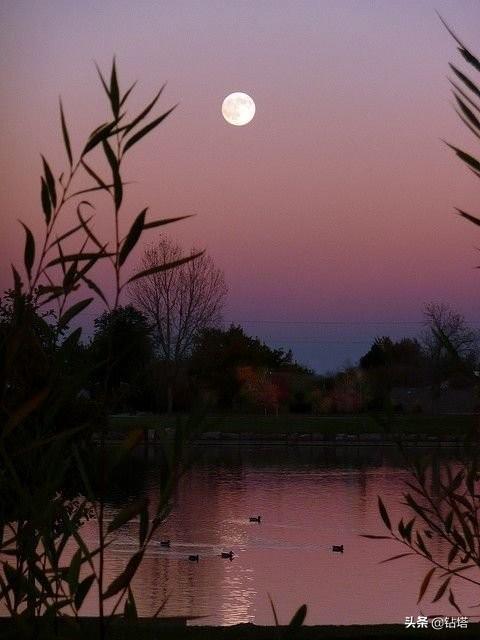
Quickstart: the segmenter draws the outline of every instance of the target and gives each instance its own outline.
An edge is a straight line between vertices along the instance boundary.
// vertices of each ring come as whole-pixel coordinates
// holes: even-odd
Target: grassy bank
[[[182,627],[171,625],[162,625],[157,621],[143,620],[136,623],[116,622],[109,627],[108,640],[197,640],[368,640],[383,639],[387,640],[414,639],[420,638],[424,639],[451,640],[455,638],[480,638],[480,624],[471,624],[465,629],[446,629],[442,630],[424,629],[406,629],[404,625],[344,626],[306,626],[296,629],[281,627],[263,627],[247,624],[225,627]],[[60,624],[57,640],[74,640],[81,637],[96,640],[98,636],[95,623],[92,619],[82,621],[82,635],[77,634],[73,630],[68,632],[65,626]],[[11,630],[9,623],[3,623],[0,627],[1,636],[20,640],[20,636],[9,635]],[[41,634],[39,638],[48,638]]]
[[[202,430],[210,432],[266,434],[275,433],[291,434],[296,433],[320,433],[326,435],[380,433],[385,429],[385,423],[370,415],[334,416],[314,416],[292,414],[279,416],[247,415],[206,416]],[[433,416],[417,414],[413,415],[396,415],[389,421],[388,428],[392,433],[438,435],[464,435],[479,420],[477,416],[467,415],[443,415]],[[111,428],[116,431],[127,430],[131,428],[162,429],[175,426],[177,418],[169,416],[140,415],[138,416],[111,416],[110,421]]]

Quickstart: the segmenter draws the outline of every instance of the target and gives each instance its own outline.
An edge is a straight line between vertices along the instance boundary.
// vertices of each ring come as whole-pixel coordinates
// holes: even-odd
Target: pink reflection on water
[[[382,560],[405,549],[388,541],[372,541],[359,537],[363,533],[384,533],[377,509],[377,495],[381,495],[397,522],[407,509],[399,505],[407,472],[391,462],[392,452],[369,451],[365,448],[341,453],[337,450],[291,451],[282,448],[249,450],[229,447],[220,452],[209,450],[205,458],[194,466],[179,487],[174,508],[135,579],[135,591],[139,615],[150,615],[170,593],[163,615],[207,615],[202,623],[226,625],[242,622],[274,624],[267,593],[272,594],[281,622],[286,623],[300,604],[308,604],[307,624],[345,624],[402,623],[407,615],[434,614],[454,615],[456,611],[442,602],[432,606],[427,599],[420,607],[416,604],[419,585],[429,565],[417,558],[407,558],[392,563],[378,564]],[[136,544],[136,524],[123,528],[111,551],[107,567],[112,578],[123,568]],[[459,583],[457,600],[471,605],[475,595]],[[148,477],[148,493],[155,502],[155,465],[153,460]],[[219,556],[222,550],[233,550],[236,558],[231,562]],[[332,554],[332,544],[344,544],[344,554]],[[170,550],[159,546],[161,536],[172,540]],[[262,514],[262,524],[249,522],[249,515]],[[189,553],[200,554],[200,563],[192,563],[187,560]],[[91,598],[85,605],[85,614],[94,613],[94,604]]]

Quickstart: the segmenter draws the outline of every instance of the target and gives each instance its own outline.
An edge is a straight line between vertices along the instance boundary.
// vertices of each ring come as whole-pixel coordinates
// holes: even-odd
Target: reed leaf
[[[70,595],[73,596],[76,592],[78,588],[79,584],[79,580],[80,570],[82,562],[82,553],[81,549],[77,549],[72,558],[70,564],[67,575],[67,582],[69,586]]]
[[[404,532],[404,536],[406,540],[410,543],[411,541],[412,532],[414,523],[415,523],[416,517],[414,516],[405,526]]]
[[[454,597],[453,591],[450,588],[449,593],[449,597],[448,599],[450,604],[456,609],[459,614],[461,614],[461,611]]]
[[[459,51],[466,61],[474,67],[478,71],[480,71],[480,62],[468,49],[444,20],[441,15],[437,11],[437,14],[442,22],[446,29],[459,46]]]
[[[52,172],[48,163],[43,155],[41,155],[45,177],[47,185],[50,198],[53,208],[55,208],[57,204],[57,197],[56,193],[55,180]]]
[[[90,176],[96,181],[99,186],[99,188],[105,189],[105,190],[109,191],[109,187],[107,185],[93,169],[83,160],[82,159],[81,163],[83,167]],[[81,192],[76,192],[79,193]]]
[[[476,171],[480,171],[480,162],[475,158],[469,154],[450,144],[446,142],[447,146],[448,146],[454,151],[459,158],[469,166]]]
[[[95,61],[95,66],[102,85],[109,99],[110,99],[110,92],[106,82],[101,72],[99,67]]]
[[[174,268],[191,261],[203,255],[205,251],[201,251],[188,257],[153,267],[139,272],[135,274],[128,280],[126,284],[127,284],[141,278]]]
[[[139,539],[139,545],[141,548],[144,544],[147,537],[149,524],[149,516],[148,501],[146,501],[140,513]]]
[[[82,152],[82,158],[99,144],[115,133],[114,127],[118,124],[114,121],[106,124],[101,127],[97,132],[93,132]]]
[[[87,307],[88,307],[93,300],[93,298],[87,298],[73,305],[66,311],[62,315],[59,320],[58,324],[59,328],[65,327],[74,317],[80,313]]]
[[[113,59],[111,74],[110,85],[110,90],[109,94],[111,105],[112,111],[115,118],[118,119],[120,106],[120,94],[117,75],[115,56]]]
[[[389,518],[388,513],[379,495],[378,497],[378,506],[379,512],[384,523],[387,528],[391,531],[392,529],[391,523]]]
[[[91,229],[88,224],[92,218],[92,217],[86,220],[82,217],[79,207],[77,207],[77,216],[80,221],[80,225],[84,230],[93,243],[103,252],[108,245],[102,245],[95,235]]]
[[[82,261],[96,259],[102,259],[116,254],[109,252],[86,252],[82,253],[63,255],[50,261],[46,266],[51,267],[59,264],[64,265],[69,262],[76,261]]]
[[[126,134],[131,130],[148,115],[157,102],[163,91],[166,85],[166,82],[160,89],[153,99],[144,109],[140,114],[133,119],[130,123],[126,125],[124,132]]]
[[[452,91],[453,94],[457,93],[459,95],[472,107],[478,112],[480,112],[480,106],[460,87],[457,83],[452,80],[449,80],[453,88]]]
[[[84,275],[83,274],[81,278],[87,285],[87,286],[99,296],[108,308],[108,302],[106,297],[101,289],[95,282]]]
[[[111,583],[102,596],[104,600],[113,596],[128,586],[133,578],[143,558],[144,550],[140,550],[133,555],[129,560],[124,571],[116,578]]]
[[[480,98],[480,90],[474,82],[454,65],[450,63],[449,65],[452,70],[455,74],[466,86],[475,95]]]
[[[41,181],[41,199],[42,207],[47,225],[48,226],[50,222],[51,218],[51,214],[52,210],[50,198],[47,184],[45,179],[42,176]]]
[[[454,93],[455,98],[461,110],[465,117],[476,130],[480,129],[480,122],[475,115],[460,97],[460,96]]]
[[[471,53],[468,49],[464,47],[460,47],[459,50],[461,54],[468,63],[472,66],[478,71],[480,71],[480,62],[478,58]]]
[[[405,552],[385,559],[379,562],[379,564],[383,564],[389,562],[408,556],[414,555],[414,553],[412,552]]]
[[[77,587],[74,599],[74,603],[77,610],[80,609],[91,587],[95,580],[95,574],[90,574],[79,583]]]
[[[431,556],[432,557],[430,552],[426,546],[424,541],[420,533],[417,530],[416,534],[416,538],[417,546],[420,550],[427,558],[431,559]]]
[[[67,231],[60,236],[55,239],[48,247],[47,250],[48,250],[52,249],[55,245],[59,244],[65,239],[69,237],[74,234],[82,228],[82,224],[79,224],[72,228]],[[89,221],[94,217],[92,216],[87,220]]]
[[[434,603],[441,599],[445,592],[451,580],[451,576],[450,576],[443,582],[437,591],[437,592],[432,600],[432,603]]]
[[[120,101],[120,107],[122,107],[125,103],[137,83],[137,81],[135,81],[129,88],[125,93],[121,100]]]
[[[117,212],[120,208],[123,197],[123,186],[119,169],[119,162],[107,140],[103,140],[102,143],[106,157],[110,165],[112,172],[115,205]]]
[[[119,265],[122,266],[137,243],[141,235],[144,228],[144,225],[147,208],[144,208],[138,215],[132,225],[121,247],[119,255]]]
[[[73,159],[71,147],[70,139],[66,122],[62,102],[60,98],[59,102],[60,114],[62,133],[66,151],[70,166],[71,167],[73,163]]]
[[[453,514],[453,510],[451,510],[446,517],[444,521],[444,526],[447,533],[450,532],[452,526],[454,513]]]
[[[14,280],[14,285],[15,295],[18,296],[20,295],[23,287],[23,284],[20,275],[12,263],[11,267]]]
[[[145,223],[143,227],[145,230],[155,228],[173,223],[179,221],[192,217],[193,217],[193,214],[178,217],[162,219],[152,221]]]
[[[29,228],[25,223],[21,222],[26,234],[24,252],[24,265],[30,281],[32,274],[32,269],[34,264],[35,258],[35,242],[33,234]]]
[[[459,547],[455,545],[450,549],[447,560],[447,563],[450,565],[454,560],[458,554],[459,550]]]
[[[417,602],[417,605],[421,601],[435,572],[436,571],[436,567],[432,567],[426,574],[423,579],[420,587],[419,594]]]
[[[65,340],[62,344],[62,350],[67,350],[77,345],[81,336],[82,332],[82,327],[77,327]]]
[[[178,105],[178,103],[172,107],[166,112],[139,131],[126,141],[123,151],[125,152],[129,149],[146,135],[154,129],[169,116]]]
[[[307,614],[307,604],[301,605],[292,618],[288,626],[292,628],[297,628],[302,626]]]
[[[135,601],[133,593],[129,585],[128,589],[127,596],[124,607],[124,616],[125,620],[130,621],[134,621],[138,619],[138,615]]]
[[[73,261],[64,276],[62,285],[62,289],[66,292],[71,290],[71,288],[75,282],[76,275],[78,270],[78,262]]]

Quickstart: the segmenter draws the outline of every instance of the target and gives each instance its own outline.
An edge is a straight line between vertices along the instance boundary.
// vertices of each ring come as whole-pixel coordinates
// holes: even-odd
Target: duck
[[[343,553],[344,551],[344,546],[343,544],[341,545],[333,545],[332,547],[332,551],[334,552]]]
[[[171,541],[169,540],[162,540],[160,543],[161,546],[164,547],[170,547]]]
[[[261,516],[259,515],[257,516],[251,516],[249,519],[250,522],[255,522],[260,523],[261,521]]]
[[[221,552],[221,557],[225,559],[229,559],[232,560],[234,556],[233,551],[228,551],[230,552]]]
[[[199,556],[198,554],[194,555],[193,554],[188,556],[188,560],[194,562],[199,562]]]

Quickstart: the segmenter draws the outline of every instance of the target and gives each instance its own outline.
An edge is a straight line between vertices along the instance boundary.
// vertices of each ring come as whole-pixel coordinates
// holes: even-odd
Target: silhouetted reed
[[[94,128],[78,154],[73,148],[62,103],[60,101],[60,124],[66,156],[66,169],[59,173],[43,157],[40,196],[44,227],[42,236],[37,238],[28,225],[21,221],[25,235],[23,262],[25,283],[18,268],[12,265],[13,285],[0,301],[0,382],[1,404],[0,449],[1,468],[0,477],[0,602],[14,621],[13,637],[35,637],[41,632],[58,633],[57,619],[69,615],[68,637],[82,636],[79,612],[88,594],[96,589],[100,637],[105,639],[111,619],[122,609],[126,619],[136,619],[137,613],[131,582],[141,563],[148,545],[169,509],[172,490],[183,470],[182,457],[188,438],[198,425],[198,415],[178,424],[173,441],[162,441],[157,446],[163,451],[158,503],[153,509],[145,496],[131,502],[108,523],[105,519],[105,504],[118,469],[143,437],[143,430],[130,431],[120,446],[112,450],[106,444],[107,405],[81,397],[92,370],[92,363],[82,358],[81,328],[71,329],[71,323],[97,298],[109,309],[117,309],[124,287],[150,274],[172,269],[199,256],[202,252],[125,275],[128,259],[144,233],[189,217],[151,218],[146,207],[135,216],[126,233],[122,231],[125,221],[123,166],[128,152],[164,121],[174,111],[175,105],[145,124],[163,92],[164,86],[137,116],[129,117],[127,103],[135,85],[121,91],[114,59],[109,81],[97,70],[110,107],[110,120]],[[138,546],[119,575],[106,585],[105,554],[119,527],[138,521]],[[111,204],[112,237],[101,239],[92,226],[99,196],[107,197]],[[94,275],[96,267],[111,266],[114,287],[111,301]],[[82,525],[93,518],[99,531],[97,545],[90,549],[83,536]],[[111,348],[103,365],[106,385],[116,355]],[[98,446],[91,437],[94,431],[101,435]],[[159,603],[157,616],[165,603]]]

